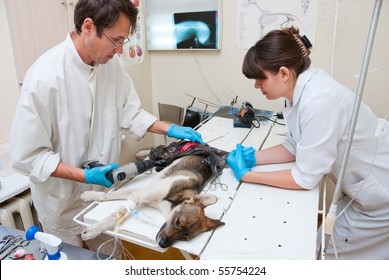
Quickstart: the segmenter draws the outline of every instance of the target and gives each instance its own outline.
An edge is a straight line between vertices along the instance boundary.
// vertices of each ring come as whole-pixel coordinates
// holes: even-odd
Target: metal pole
[[[332,235],[335,224],[336,216],[336,212],[337,204],[342,192],[341,188],[348,161],[350,151],[353,139],[355,128],[357,121],[360,106],[362,99],[363,91],[365,83],[372,49],[374,40],[375,33],[377,28],[378,20],[382,4],[382,0],[376,0],[371,21],[367,42],[366,44],[364,57],[360,76],[355,100],[353,110],[349,134],[348,134],[345,151],[339,176],[337,181],[331,206],[327,215],[325,225],[326,243],[325,250],[328,245],[329,236]],[[322,253],[325,254],[325,251]]]

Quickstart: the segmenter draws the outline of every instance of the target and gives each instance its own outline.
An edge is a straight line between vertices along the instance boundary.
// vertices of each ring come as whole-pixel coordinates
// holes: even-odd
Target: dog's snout
[[[163,239],[158,242],[160,243],[158,243],[161,248],[166,248],[170,246],[166,240],[164,239]]]
[[[166,248],[171,246],[173,242],[170,238],[167,237],[164,231],[160,231],[157,235],[156,239],[158,243],[158,245],[162,248]]]

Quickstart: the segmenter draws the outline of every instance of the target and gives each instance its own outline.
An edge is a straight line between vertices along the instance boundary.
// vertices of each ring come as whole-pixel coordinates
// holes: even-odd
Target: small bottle
[[[26,239],[28,240],[32,240],[36,239],[40,241],[41,243],[41,250],[45,249],[47,252],[47,254],[44,259],[47,260],[66,260],[68,259],[66,254],[65,253],[60,251],[60,247],[59,247],[62,242],[63,241],[59,238],[51,234],[40,232],[37,226],[32,226],[27,230],[26,235]]]

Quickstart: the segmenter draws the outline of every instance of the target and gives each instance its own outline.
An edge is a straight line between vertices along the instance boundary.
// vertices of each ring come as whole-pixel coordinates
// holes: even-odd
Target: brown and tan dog
[[[130,208],[135,209],[144,204],[159,209],[162,214],[166,217],[166,221],[162,226],[156,237],[159,246],[163,248],[169,247],[175,242],[179,240],[190,240],[194,237],[203,232],[215,229],[225,223],[208,217],[204,214],[204,208],[217,202],[217,197],[211,194],[201,192],[205,184],[214,174],[214,167],[209,162],[208,157],[201,155],[188,155],[172,161],[170,165],[159,172],[150,187],[133,190],[119,189],[121,190],[106,193],[92,191],[83,193],[81,197],[84,201],[94,201],[119,200],[117,199],[126,200],[130,207],[124,207],[113,213],[109,217],[90,226],[89,225],[81,235],[84,240],[93,238],[106,230],[113,228],[118,224],[129,214]],[[218,155],[213,153],[222,164],[218,169],[222,168],[226,165],[224,160],[227,153],[218,150]]]

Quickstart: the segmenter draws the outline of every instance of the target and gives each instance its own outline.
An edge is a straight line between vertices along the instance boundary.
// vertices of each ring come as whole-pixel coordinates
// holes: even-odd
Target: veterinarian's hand
[[[251,147],[244,147],[240,144],[237,145],[241,145],[243,148],[243,156],[247,167],[251,168],[255,166],[256,165],[256,161],[255,152],[256,152],[254,148],[250,146]]]
[[[255,166],[256,164],[255,150],[254,148],[250,146],[251,147],[244,147],[243,145],[239,144],[236,145],[242,148],[243,157],[247,167],[251,168]],[[236,149],[231,152],[238,150]]]
[[[113,184],[112,183],[111,181],[107,179],[105,175],[110,171],[119,167],[119,165],[115,163],[111,163],[109,164],[104,166],[91,168],[90,169],[86,168],[84,169],[85,173],[85,183],[88,184],[94,184],[101,185],[105,187],[109,187]]]
[[[233,171],[238,181],[240,181],[243,175],[248,172],[251,171],[251,168],[247,166],[244,157],[243,150],[243,146],[238,144],[236,149],[230,152],[230,153],[226,160],[228,164]]]
[[[202,138],[201,134],[190,127],[178,126],[174,124],[172,124],[169,128],[167,135],[169,137],[173,137],[179,139],[188,139],[193,142],[198,142],[201,144],[205,144],[202,139]]]

